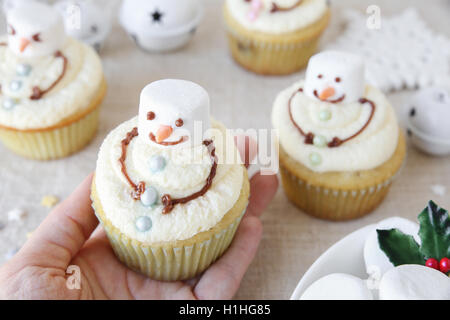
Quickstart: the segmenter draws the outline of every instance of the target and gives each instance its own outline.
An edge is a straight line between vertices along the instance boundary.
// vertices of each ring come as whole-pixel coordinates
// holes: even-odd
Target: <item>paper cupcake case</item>
[[[245,183],[239,199],[234,206],[216,226],[189,239],[180,241],[174,241],[163,243],[149,244],[138,241],[125,235],[108,220],[99,200],[94,183],[92,194],[93,208],[105,231],[115,253],[121,262],[131,269],[158,281],[178,281],[191,279],[203,272],[225,252],[231,244],[248,204],[249,184],[248,179],[244,179]]]
[[[284,189],[288,198],[302,210],[311,215],[321,219],[341,221],[355,219],[364,216],[377,208],[388,194],[390,187],[396,176],[382,183],[364,189],[344,190],[334,190],[312,185],[300,179],[289,173],[287,169],[281,166],[281,172]]]
[[[404,163],[404,159],[406,155],[406,143],[403,134],[401,134],[398,147],[392,158],[387,162],[388,168],[395,168],[390,175],[385,173],[386,179],[373,179],[373,184],[366,180],[362,186],[339,188],[326,187],[322,185],[313,183],[295,174],[283,163],[285,160],[280,162],[280,171],[284,190],[289,200],[306,213],[312,216],[322,219],[336,221],[344,221],[359,218],[368,214],[377,208],[382,202],[388,193],[393,182],[400,173]],[[385,167],[384,171],[388,171]]]
[[[308,27],[295,32],[283,34],[271,34],[254,31],[250,31],[241,26],[233,19],[225,7],[225,17],[230,48],[233,58],[244,68],[257,73],[267,75],[280,75],[293,73],[305,67],[308,62],[310,57],[316,52],[319,40],[321,35],[327,26],[330,18],[329,10],[319,21]]]
[[[52,160],[68,156],[78,151],[87,145],[93,138],[97,132],[99,120],[100,106],[106,92],[106,83],[104,82],[97,96],[86,111],[59,125],[49,128],[30,130],[19,130],[11,128],[0,127],[0,139],[7,148],[24,157],[36,160]]]

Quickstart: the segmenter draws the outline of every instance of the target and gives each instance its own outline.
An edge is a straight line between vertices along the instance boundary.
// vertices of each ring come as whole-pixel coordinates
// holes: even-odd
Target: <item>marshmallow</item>
[[[70,36],[86,43],[99,51],[102,45],[109,33],[111,28],[111,24],[109,16],[105,9],[100,7],[96,2],[83,0],[64,0],[55,4],[55,8],[59,10],[63,17],[66,33]]]
[[[28,1],[7,11],[8,37],[8,46],[11,51],[20,56],[30,58],[54,54],[54,53],[62,48],[66,38],[63,21],[58,11],[49,5],[43,3],[32,1]]]
[[[373,296],[366,283],[361,279],[348,274],[340,274],[336,273],[323,277],[312,284],[303,294],[299,300],[373,300]]]
[[[411,100],[410,114],[409,120],[411,125],[420,132],[430,137],[450,141],[450,92],[447,88],[429,88],[418,91]]]
[[[34,1],[49,2],[46,0],[4,0],[3,3],[3,11],[6,13],[16,7],[21,6],[24,4],[26,4],[32,1]]]
[[[185,44],[191,37],[200,20],[202,10],[198,0],[148,0],[144,1],[128,0],[124,0],[121,7],[120,14],[120,20],[122,25],[141,48],[151,51],[165,51],[175,49]]]
[[[448,276],[441,272],[431,268],[419,265],[403,265],[396,268],[389,270],[383,277],[381,281],[379,290],[380,300],[450,300],[450,279]]]
[[[174,146],[193,146],[200,145],[203,141],[205,132],[211,128],[210,119],[210,102],[208,93],[200,86],[190,81],[168,79],[154,82],[146,86],[142,91],[140,99],[139,120],[139,138],[150,144],[166,148],[172,146],[175,142],[184,141]],[[154,136],[154,141],[150,138]]]
[[[365,66],[362,58],[356,55],[348,53],[336,51],[325,51],[314,56],[310,59],[306,73],[306,78],[304,91],[309,97],[329,102],[336,102],[350,103],[355,102],[364,96],[365,88]]]
[[[406,219],[398,217],[394,217],[382,221],[378,223],[374,230],[370,232],[366,240],[364,248],[364,257],[367,273],[373,276],[381,276],[386,272],[394,267],[394,266],[384,252],[380,249],[377,230],[383,230],[398,229],[404,233],[412,236],[420,245],[421,241],[418,235],[419,229],[419,225],[416,223]]]

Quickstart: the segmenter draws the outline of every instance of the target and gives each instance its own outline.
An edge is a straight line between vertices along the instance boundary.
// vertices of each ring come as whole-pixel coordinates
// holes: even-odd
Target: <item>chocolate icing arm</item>
[[[68,60],[61,51],[58,51],[53,55],[57,58],[61,58],[63,61],[63,69],[61,73],[57,79],[45,90],[43,90],[37,86],[33,87],[33,92],[30,98],[32,100],[37,100],[41,99],[44,95],[53,89],[63,78],[67,70]]]

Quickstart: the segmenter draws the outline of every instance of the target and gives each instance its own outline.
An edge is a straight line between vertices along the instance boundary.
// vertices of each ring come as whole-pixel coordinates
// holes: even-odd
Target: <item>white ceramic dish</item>
[[[363,279],[368,279],[364,261],[364,248],[366,237],[377,225],[373,224],[358,230],[350,234],[335,244],[319,257],[303,276],[291,297],[291,300],[299,300],[307,288],[314,282],[327,275],[334,273],[344,273],[353,275]]]

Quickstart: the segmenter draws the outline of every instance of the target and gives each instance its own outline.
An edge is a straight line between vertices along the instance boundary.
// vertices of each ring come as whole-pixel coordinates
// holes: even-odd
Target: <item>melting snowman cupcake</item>
[[[241,163],[232,137],[228,136],[224,127],[219,123],[210,119],[209,106],[209,96],[203,88],[192,82],[180,80],[163,80],[149,84],[141,93],[139,116],[124,123],[110,133],[100,149],[92,192],[93,205],[119,259],[131,268],[158,280],[179,280],[191,278],[202,272],[226,250],[232,239],[247,205],[249,193],[249,184],[245,168]]]
[[[321,218],[336,220],[342,220],[360,217],[376,208],[387,194],[393,178],[400,168],[404,160],[406,149],[404,138],[399,129],[395,113],[385,96],[378,89],[364,84],[364,64],[358,56],[342,52],[328,51],[319,54],[310,59],[305,81],[300,81],[281,93],[275,101],[272,119],[274,127],[279,130],[281,171],[284,187],[289,199],[306,212]]]
[[[93,138],[97,128],[99,107],[106,90],[101,63],[97,55],[89,48],[66,36],[62,20],[58,12],[48,5],[33,1],[28,1],[9,10],[7,16],[8,36],[0,39],[0,139],[11,149],[21,155],[31,158],[43,160],[64,157],[82,148]]]
[[[203,8],[199,0],[149,0],[145,1],[125,0],[122,5],[119,16],[122,25],[139,47],[145,50],[155,52],[168,51],[177,49],[187,44],[193,37],[203,15]]]
[[[225,19],[228,31],[229,44],[233,58],[241,65],[247,69],[260,74],[280,75],[295,72],[305,67],[309,59],[316,51],[319,38],[326,28],[330,18],[330,11],[326,0],[226,0],[224,9]]]

